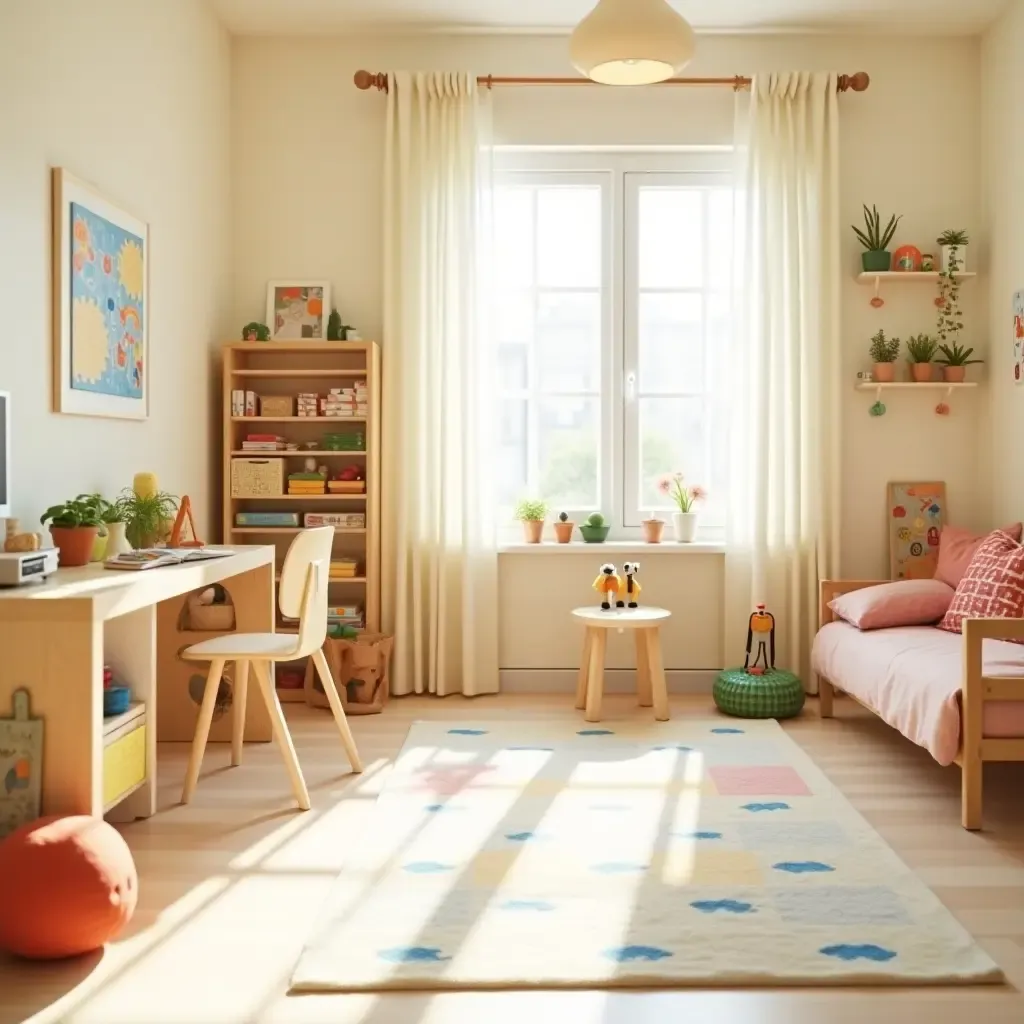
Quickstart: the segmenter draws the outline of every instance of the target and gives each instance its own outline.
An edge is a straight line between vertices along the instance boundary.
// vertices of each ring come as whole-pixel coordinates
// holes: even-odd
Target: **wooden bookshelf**
[[[278,573],[290,543],[303,527],[250,525],[236,527],[236,515],[241,512],[298,512],[304,524],[304,513],[365,513],[365,527],[336,527],[333,555],[358,559],[358,576],[329,581],[331,604],[363,604],[366,632],[380,631],[380,405],[381,383],[379,346],[373,342],[360,342],[285,343],[235,342],[224,346],[223,357],[223,541],[273,543],[277,550]],[[239,458],[281,459],[286,489],[288,473],[301,471],[303,460],[311,456],[332,473],[349,463],[361,466],[366,479],[366,493],[310,495],[261,494],[257,497],[237,497],[232,495],[232,461]],[[232,416],[232,390],[254,391],[259,396],[296,396],[300,392],[326,393],[332,387],[347,387],[357,380],[367,381],[367,412],[365,417]],[[273,433],[301,446],[299,450],[247,451],[241,445],[248,433]],[[365,434],[365,445],[360,450],[340,451],[323,449],[323,434],[344,432],[344,424]],[[303,691],[293,691],[286,696],[294,700]],[[316,441],[314,449],[303,447]]]

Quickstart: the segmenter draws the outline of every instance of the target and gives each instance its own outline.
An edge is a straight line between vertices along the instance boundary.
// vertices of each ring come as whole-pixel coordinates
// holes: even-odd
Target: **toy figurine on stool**
[[[617,608],[625,607],[634,608],[638,607],[637,599],[642,589],[639,581],[635,578],[639,571],[639,563],[626,562],[623,566],[624,581],[620,584]]]
[[[757,604],[757,610],[749,617],[744,670],[757,676],[775,670],[775,624],[774,615],[765,611],[765,604]],[[749,662],[754,644],[757,648],[752,666]],[[763,655],[764,667],[758,667]]]
[[[617,597],[622,587],[622,581],[617,574],[613,564],[607,563],[601,566],[599,574],[593,584],[593,589],[601,595],[602,599],[600,607],[604,610],[610,610],[612,606],[612,599]]]

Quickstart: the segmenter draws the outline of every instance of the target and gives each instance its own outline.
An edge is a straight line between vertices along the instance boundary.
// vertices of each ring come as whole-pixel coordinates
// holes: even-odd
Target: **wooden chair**
[[[328,576],[334,530],[331,526],[300,531],[289,548],[282,568],[278,598],[281,614],[299,619],[299,633],[231,633],[190,646],[181,657],[210,662],[182,795],[182,803],[188,803],[195,790],[210,729],[225,663],[235,661],[231,765],[241,764],[249,669],[251,665],[271,719],[274,738],[282,753],[298,806],[305,811],[310,808],[309,796],[274,683],[272,667],[275,663],[311,656],[319,674],[353,772],[362,772],[362,765],[336,687],[322,650],[327,630]]]

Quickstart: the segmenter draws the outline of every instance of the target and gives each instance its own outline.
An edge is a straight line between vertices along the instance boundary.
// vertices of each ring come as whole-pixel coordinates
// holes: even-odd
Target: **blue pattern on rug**
[[[425,805],[424,810],[430,813],[434,813],[451,812],[460,810],[463,808],[457,806],[441,803],[435,803],[433,804]]]
[[[403,865],[403,870],[410,873],[419,874],[434,874],[452,871],[455,869],[453,865],[448,865],[433,861],[420,861],[416,862],[411,862]]]
[[[441,949],[432,947],[409,946],[411,947],[398,947],[379,951],[378,956],[382,959],[392,963],[403,964],[415,963],[419,964],[426,963],[438,963],[451,960],[451,957],[441,955]]]
[[[714,734],[744,734],[745,730],[732,727],[719,727],[709,730]]]
[[[488,730],[465,728],[455,728],[447,730],[449,735],[477,736],[486,735]]]
[[[555,904],[548,901],[540,900],[520,900],[516,899],[507,901],[500,906],[500,909],[512,911],[526,911],[549,912],[556,910]]]
[[[751,903],[729,899],[719,900],[700,900],[689,903],[691,907],[707,914],[723,911],[734,914],[743,914],[753,912],[754,908]]]
[[[773,865],[773,869],[795,874],[808,873],[817,873],[832,872],[836,870],[833,866],[817,861],[806,861],[798,862],[794,861],[792,862],[780,862]]]
[[[791,809],[788,803],[775,801],[777,802],[755,802],[742,805],[741,809],[753,812],[766,812]]]
[[[675,838],[703,840],[717,840],[722,839],[724,833],[711,831],[695,831],[693,832],[682,832],[670,834]]]
[[[577,731],[577,735],[582,736],[599,736],[614,735],[613,730],[601,729],[586,729]]]
[[[530,831],[522,831],[524,832],[506,833],[504,837],[507,840],[512,842],[523,843],[531,841],[542,841],[545,837],[537,833]]]
[[[542,746],[510,746],[503,748],[508,751],[523,752],[554,752],[555,748]]]
[[[831,946],[824,947],[819,950],[821,954],[850,962],[861,959],[879,962],[886,962],[893,959],[897,956],[897,952],[872,944],[839,944]]]
[[[605,950],[604,956],[618,963],[625,963],[638,961],[656,962],[675,955],[671,952],[663,948],[640,945],[631,945]]]

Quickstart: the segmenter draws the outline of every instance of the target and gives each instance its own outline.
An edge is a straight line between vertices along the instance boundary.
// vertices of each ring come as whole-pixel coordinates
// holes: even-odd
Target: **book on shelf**
[[[205,547],[201,548],[152,548],[125,552],[105,560],[104,567],[110,569],[136,571],[183,563],[209,560],[234,554],[232,549],[220,547]]]
[[[235,525],[241,527],[249,526],[254,527],[300,527],[300,514],[289,512],[238,512],[235,516]]]
[[[351,529],[363,529],[367,526],[365,513],[305,513],[303,517],[303,524],[307,527],[332,526]]]

